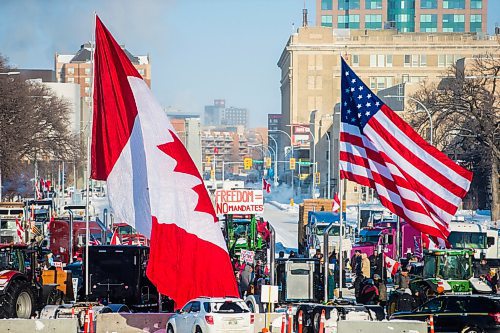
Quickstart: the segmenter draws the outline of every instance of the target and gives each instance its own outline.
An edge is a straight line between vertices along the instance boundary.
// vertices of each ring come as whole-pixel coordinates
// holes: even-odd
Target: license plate
[[[228,323],[230,325],[237,325],[238,323],[238,321],[236,320],[229,320]]]

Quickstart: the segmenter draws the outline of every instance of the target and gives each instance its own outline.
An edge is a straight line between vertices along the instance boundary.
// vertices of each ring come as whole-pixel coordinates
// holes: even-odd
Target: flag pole
[[[338,262],[339,270],[339,298],[342,298],[343,272],[344,267],[343,258],[342,243],[342,239],[344,235],[343,228],[344,230],[343,223],[343,196],[344,198],[343,191],[343,184],[341,178],[341,162],[340,158],[341,126],[342,110],[340,111],[339,116],[339,120],[338,146],[339,144],[338,151],[338,177],[339,187],[338,185],[340,206],[339,213],[340,234],[339,241],[339,264]],[[342,99],[341,97],[341,110],[342,109]],[[342,64],[342,57],[340,57],[340,61]],[[340,70],[342,73],[342,68]],[[334,112],[335,115],[335,109]]]
[[[96,18],[97,17],[96,12],[94,12],[93,47],[91,44],[91,61],[92,69],[91,74],[92,78],[91,83],[91,97],[89,103],[89,107],[90,115],[87,128],[88,132],[87,139],[87,159],[85,176],[86,188],[86,203],[85,207],[86,225],[85,259],[85,292],[86,300],[88,300],[89,290],[89,252],[90,230],[89,205],[89,185],[91,164],[91,151],[90,147],[91,143],[92,121],[92,113],[94,86],[94,74],[95,70],[94,65],[95,42]]]

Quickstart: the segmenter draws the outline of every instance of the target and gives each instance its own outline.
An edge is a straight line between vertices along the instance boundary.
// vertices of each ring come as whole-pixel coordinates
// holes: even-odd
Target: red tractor
[[[0,319],[5,318],[30,318],[38,311],[48,304],[62,304],[64,296],[70,296],[63,293],[59,284],[53,283],[43,283],[42,272],[46,272],[41,269],[43,261],[38,259],[44,257],[41,249],[37,247],[30,247],[20,244],[0,244]],[[71,285],[67,285],[68,278],[66,279],[64,289],[70,291],[72,289]],[[57,273],[55,271],[48,273]]]

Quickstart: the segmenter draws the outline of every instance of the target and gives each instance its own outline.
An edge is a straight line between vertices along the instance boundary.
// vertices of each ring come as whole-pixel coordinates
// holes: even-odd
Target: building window
[[[370,15],[365,15],[365,28],[368,29],[381,29],[382,27],[382,15],[372,14],[368,14]]]
[[[359,67],[359,55],[352,55],[352,66],[355,67]]]
[[[352,29],[359,29],[360,27],[360,15],[356,14],[354,15],[349,15],[349,28]]]
[[[382,0],[366,0],[365,4],[365,8],[368,9],[382,9]]]
[[[443,14],[443,31],[446,32],[464,32],[465,30],[465,15],[461,14]]]
[[[392,67],[393,63],[393,56],[391,55],[386,55],[386,67]]]
[[[348,16],[346,15],[338,15],[338,28],[348,28]]]
[[[426,67],[427,65],[427,55],[420,55],[420,62],[419,66],[422,67]]]
[[[68,79],[67,77],[67,82],[70,83],[74,83],[74,78],[73,77],[69,77]]]
[[[420,15],[420,31],[423,32],[437,32],[437,14],[424,14]]]
[[[90,84],[91,78],[90,77],[86,77],[85,79],[85,83],[88,84]]]
[[[360,0],[339,0],[338,5],[338,9],[340,10],[359,9],[360,9]]]
[[[68,67],[67,69],[67,73],[70,74],[74,74],[74,68],[72,67]]]
[[[85,90],[85,94],[89,94],[90,92],[90,88],[89,87],[85,87],[84,92]]]
[[[446,9],[465,9],[465,0],[443,0],[443,8]]]
[[[144,76],[145,72],[145,70],[143,69],[138,69],[139,74],[142,76]]]
[[[410,67],[411,65],[411,55],[404,55],[404,67]]]
[[[90,75],[91,71],[91,68],[85,68],[85,73],[86,75]]]
[[[333,4],[333,0],[322,0],[321,3],[321,10],[332,10]]]
[[[332,15],[322,15],[321,18],[321,26],[326,27],[332,27]]]
[[[471,6],[470,4],[471,9],[482,9],[482,0],[471,0]]]
[[[423,9],[437,9],[437,0],[421,0],[420,8]]]
[[[373,89],[378,89],[378,90],[387,88],[393,86],[393,78],[391,77],[370,77],[370,88]]]
[[[392,67],[392,55],[381,55],[374,54],[370,55],[370,67]]]
[[[470,31],[473,32],[481,32],[482,30],[482,15],[480,14],[474,14],[470,16]]]

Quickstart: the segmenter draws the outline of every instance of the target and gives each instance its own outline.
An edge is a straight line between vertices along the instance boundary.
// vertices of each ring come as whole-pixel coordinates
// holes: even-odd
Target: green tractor
[[[259,260],[265,263],[267,254],[268,243],[258,231],[258,223],[265,223],[261,217],[257,221],[257,217],[253,214],[240,215],[232,214],[225,214],[224,232],[228,248],[231,259],[235,259],[239,260],[242,250],[254,251],[255,255],[255,261]]]
[[[461,294],[484,293],[492,293],[491,289],[485,281],[473,277],[473,266],[472,262],[475,252],[471,249],[439,249],[437,250],[429,250],[424,252],[424,265],[421,274],[411,281],[410,286],[413,292],[418,291],[426,299],[438,294]]]
[[[422,303],[436,296],[444,294],[458,294],[491,293],[492,291],[486,281],[473,277],[473,266],[472,262],[474,254],[473,249],[438,249],[424,251],[424,266],[412,266],[411,275],[410,287],[412,294],[419,298]],[[391,293],[387,306],[387,311],[389,315],[397,311],[397,305],[399,297],[403,291],[398,290]]]

